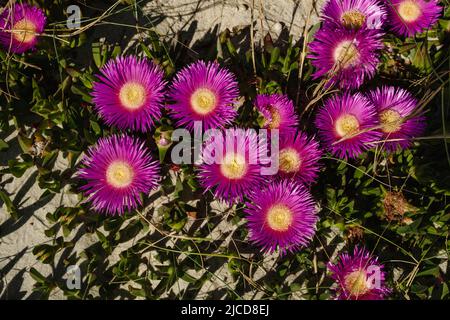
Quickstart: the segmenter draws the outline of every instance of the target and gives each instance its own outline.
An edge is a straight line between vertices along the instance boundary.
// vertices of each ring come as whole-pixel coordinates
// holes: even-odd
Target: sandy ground
[[[212,31],[216,33],[226,29],[247,27],[253,19],[255,31],[257,32],[256,40],[270,31],[274,38],[286,27],[296,40],[303,33],[305,26],[317,22],[317,11],[323,1],[307,0],[256,0],[252,1],[234,0],[155,0],[145,5],[145,11],[148,17],[158,17],[155,28],[159,34],[169,38],[174,38],[181,32],[188,31],[191,35],[191,44]],[[1,177],[0,183],[9,194],[18,208],[20,217],[17,221],[11,219],[4,206],[0,208],[0,298],[34,298],[32,291],[34,282],[28,271],[32,266],[45,275],[51,271],[49,267],[37,261],[32,253],[33,246],[50,241],[44,234],[44,230],[49,227],[44,215],[62,204],[71,205],[77,203],[77,196],[66,192],[44,198],[40,198],[44,192],[37,184],[35,171],[31,168],[20,178],[13,178],[7,175]],[[11,159],[20,153],[18,145],[12,145],[8,151],[0,154],[0,169]],[[90,235],[84,235],[77,243],[77,250],[81,250],[97,240]],[[215,290],[219,284],[215,283],[213,277],[213,281],[206,283],[199,293],[199,297],[211,290]],[[225,267],[215,272],[223,282],[230,278]],[[64,169],[66,165],[64,159],[58,159],[57,168]],[[63,298],[61,292],[56,292],[50,297],[55,299]],[[219,232],[228,225],[220,225],[215,230]],[[14,137],[14,133],[5,139],[10,142]],[[126,248],[127,244],[123,244],[117,251]]]

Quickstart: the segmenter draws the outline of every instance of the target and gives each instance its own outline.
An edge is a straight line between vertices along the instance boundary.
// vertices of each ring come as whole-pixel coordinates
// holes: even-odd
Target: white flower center
[[[12,27],[13,37],[19,42],[24,43],[28,43],[34,40],[36,36],[36,25],[31,21],[27,19],[23,19],[14,24],[13,29]]]
[[[135,82],[126,82],[122,87],[119,93],[119,97],[120,101],[125,108],[129,110],[135,110],[141,108],[144,104],[146,100],[146,93],[145,88],[142,84]]]
[[[205,115],[211,112],[216,108],[217,100],[215,93],[209,89],[205,88],[200,88],[195,91],[192,95],[190,100],[192,108],[195,112],[201,115]]]
[[[282,204],[276,204],[269,209],[267,215],[267,223],[269,227],[273,230],[281,232],[287,231],[292,224],[293,220],[293,215],[291,210],[286,205]]]
[[[421,7],[413,0],[407,0],[402,2],[401,2],[399,6],[398,7],[398,13],[402,19],[406,22],[413,22],[417,20],[421,15],[422,14]]]
[[[352,296],[356,296],[357,297],[366,293],[370,290],[370,286],[365,271],[361,269],[354,271],[345,276],[344,281],[345,288]]]
[[[402,122],[402,118],[400,114],[396,111],[391,109],[387,109],[387,110],[382,111],[379,116],[380,121],[382,129],[385,133],[392,133],[398,131],[401,127]]]
[[[355,44],[350,40],[346,40],[338,44],[334,51],[334,55],[333,55],[336,66],[337,65],[344,68],[350,67],[359,61],[359,53],[357,48]]]
[[[116,188],[125,188],[129,186],[133,181],[134,175],[134,171],[131,166],[127,163],[122,161],[113,161],[108,167],[106,171],[106,179],[109,184]]]
[[[276,107],[271,106],[270,108],[269,106],[269,110],[271,118],[270,122],[268,123],[268,127],[271,129],[277,129],[280,127],[281,121],[281,117],[280,113]]]
[[[359,124],[358,120],[355,116],[350,114],[346,114],[338,118],[335,124],[335,129],[338,135],[342,138],[347,136],[352,135],[357,133],[359,129]]]
[[[236,153],[230,153],[224,156],[223,162],[220,167],[222,173],[226,178],[231,179],[241,179],[245,174],[247,170],[247,165],[244,157]]]
[[[342,23],[346,28],[357,29],[361,28],[364,24],[366,20],[366,16],[364,14],[357,10],[351,10],[346,12],[345,12],[341,15],[341,19]]]
[[[281,150],[281,151],[279,155],[279,164],[280,170],[286,173],[291,173],[298,172],[300,168],[301,164],[301,161],[300,157],[298,153],[295,149],[289,148],[288,148]]]

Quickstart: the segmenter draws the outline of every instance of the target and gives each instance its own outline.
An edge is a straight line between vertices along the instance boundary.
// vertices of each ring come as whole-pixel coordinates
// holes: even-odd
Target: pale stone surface
[[[217,33],[226,29],[241,28],[250,25],[253,17],[256,40],[268,32],[275,36],[279,34],[284,26],[296,39],[302,35],[305,27],[318,22],[318,13],[324,0],[205,0],[201,1],[185,0],[158,0],[148,3],[144,10],[150,16],[161,16],[166,17],[157,25],[157,29],[161,35],[168,37],[175,37],[180,30],[186,30],[194,26],[195,35],[193,41],[199,39],[207,32],[218,26]]]

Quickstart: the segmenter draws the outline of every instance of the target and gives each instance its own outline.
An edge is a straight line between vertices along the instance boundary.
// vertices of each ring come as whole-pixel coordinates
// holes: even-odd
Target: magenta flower
[[[169,107],[173,116],[176,120],[178,125],[186,127],[190,130],[194,130],[194,122],[198,121],[202,123],[204,130],[215,128],[221,128],[232,123],[237,115],[234,105],[239,95],[238,85],[234,75],[226,69],[220,67],[216,62],[207,62],[199,61],[182,69],[175,77],[169,93],[169,99],[172,101]]]
[[[112,215],[122,214],[126,211],[130,211],[142,204],[140,196],[141,193],[147,194],[157,186],[160,178],[159,173],[159,163],[153,160],[150,154],[142,142],[125,135],[114,135],[114,136],[99,139],[96,145],[90,148],[87,152],[82,161],[83,166],[76,175],[88,182],[81,189],[91,203],[94,210]]]
[[[366,80],[372,79],[375,74],[379,61],[379,50],[383,48],[383,44],[381,40],[381,34],[378,30],[368,29],[361,30],[349,29],[338,29],[334,30],[327,28],[321,28],[315,35],[315,39],[309,44],[310,52],[308,57],[312,59],[312,63],[316,70],[312,77],[316,79],[326,75],[328,81],[327,86],[337,84],[340,88],[353,89],[359,88]]]
[[[378,125],[377,117],[375,108],[371,102],[366,97],[359,93],[351,94],[347,92],[342,95],[336,95],[326,100],[324,105],[319,111],[316,117],[315,124],[319,131],[319,135],[324,145],[333,154],[341,158],[355,158],[363,152],[373,146],[373,142],[380,138],[381,134],[376,130]]]
[[[286,95],[276,94],[269,95],[257,95],[255,105],[263,118],[262,122],[262,127],[269,130],[278,129],[280,136],[295,134],[298,126],[298,118],[295,112],[293,102]]]
[[[99,81],[94,83],[92,96],[93,96],[94,107],[107,124],[123,130],[128,129],[145,132],[149,131],[157,120],[161,119],[161,109],[164,104],[164,92],[165,88],[164,73],[159,67],[150,61],[132,56],[120,57],[110,61],[100,70]]]
[[[328,267],[332,274],[332,278],[336,281],[337,285],[336,292],[336,299],[341,300],[383,300],[391,291],[385,284],[385,272],[382,270],[384,266],[378,262],[376,257],[371,256],[369,252],[363,248],[356,247],[352,256],[346,253],[341,254],[337,264],[328,263]]]
[[[253,189],[260,186],[264,179],[261,173],[261,166],[259,162],[262,154],[262,149],[258,145],[258,136],[255,131],[240,129],[227,129],[225,134],[221,137],[217,136],[208,140],[203,149],[202,158],[203,163],[199,167],[198,177],[203,188],[207,191],[211,190],[217,198],[231,204],[237,201],[242,201],[244,197]]]
[[[38,36],[43,33],[46,22],[46,18],[44,12],[40,8],[31,6],[27,4],[13,4],[10,8],[6,8],[0,16],[0,43],[6,50],[10,50],[11,52],[20,54],[31,49],[34,49],[38,41]]]
[[[441,14],[442,8],[439,4],[439,0],[384,0],[386,6],[388,10],[388,20],[392,31],[399,36],[406,36],[411,37],[433,26],[438,20]]]
[[[407,148],[412,145],[412,138],[419,136],[423,133],[426,125],[425,117],[421,115],[413,115],[417,107],[418,101],[406,90],[400,88],[383,86],[369,93],[368,97],[376,108],[381,128],[380,130],[382,134],[381,140],[395,140],[393,141],[381,141],[381,145],[388,151],[394,151]]]
[[[378,0],[328,0],[326,3],[322,12],[322,20],[324,21],[325,27],[336,28],[359,29],[363,28],[372,29],[382,29],[386,17],[386,13],[385,9]]]
[[[251,194],[244,210],[247,217],[250,234],[250,240],[259,246],[265,251],[272,252],[278,249],[283,256],[288,251],[294,251],[302,246],[306,246],[315,234],[316,224],[318,217],[315,211],[315,204],[313,198],[306,189],[300,184],[290,181],[285,181],[272,182],[268,187],[262,190],[257,190]]]
[[[278,177],[286,180],[291,179],[306,185],[310,184],[317,179],[319,168],[319,163],[322,153],[316,140],[308,138],[308,136],[302,132],[298,132],[298,134],[283,136],[280,141],[279,150],[279,166]]]

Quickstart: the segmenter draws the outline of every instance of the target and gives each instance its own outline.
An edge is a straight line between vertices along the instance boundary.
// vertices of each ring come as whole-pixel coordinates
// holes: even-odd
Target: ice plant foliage
[[[169,107],[173,116],[176,120],[178,125],[185,127],[193,131],[195,121],[202,121],[204,130],[215,128],[221,128],[232,123],[237,115],[234,105],[239,95],[238,85],[234,75],[226,69],[220,67],[216,62],[209,62],[199,61],[184,68],[177,73],[174,80],[169,93],[169,100],[171,100]]]
[[[256,108],[262,116],[262,127],[266,129],[278,129],[280,136],[295,134],[298,126],[298,119],[294,109],[294,103],[286,95],[276,94],[267,95],[265,94],[261,94],[256,97],[255,104]]]
[[[336,299],[343,300],[382,300],[390,293],[390,289],[385,284],[385,273],[383,270],[383,265],[379,263],[377,258],[372,256],[366,249],[356,247],[352,255],[345,253],[340,255],[336,264],[329,263],[328,267],[332,274],[332,278],[336,281],[337,286],[336,291]]]
[[[319,135],[325,147],[331,151],[331,153],[341,158],[355,158],[363,152],[371,147],[373,142],[378,139],[381,135],[376,129],[378,125],[376,110],[371,101],[360,93],[345,93],[341,95],[336,95],[326,100],[323,107],[319,110],[315,122],[316,126],[319,130]]]
[[[0,42],[5,49],[19,54],[34,48],[38,41],[38,36],[43,33],[46,21],[45,13],[37,7],[34,7],[27,4],[17,4],[12,5],[10,8],[6,8],[0,16]]]
[[[100,71],[98,76],[99,81],[94,83],[92,96],[95,108],[108,125],[115,126],[123,130],[127,129],[145,132],[150,130],[153,126],[155,121],[159,120],[161,116],[161,108],[163,108],[165,84],[163,71],[156,65],[150,61],[131,56],[117,58],[108,62]]]
[[[86,184],[81,187],[88,199],[91,203],[94,210],[112,215],[121,214],[127,211],[131,211],[141,204],[140,193],[147,194],[157,186],[160,178],[159,173],[159,164],[153,160],[149,152],[141,141],[125,135],[115,135],[107,138],[101,138],[96,145],[90,148],[82,161],[83,166],[78,172],[78,177],[85,180]]]
[[[257,245],[262,247],[265,251],[272,252],[278,249],[282,255],[289,251],[295,251],[300,247],[308,244],[315,233],[316,225],[318,218],[315,211],[314,200],[307,190],[302,185],[292,181],[283,180],[271,183],[267,188],[252,193],[246,205],[245,213],[248,221],[248,226],[250,233],[250,240]]]
[[[407,148],[411,145],[412,138],[422,135],[425,128],[425,117],[421,115],[413,115],[417,108],[418,101],[407,90],[390,86],[384,86],[370,92],[368,96],[372,103],[376,108],[381,128],[380,130],[382,134],[381,140],[387,140],[381,141],[381,145],[388,151],[394,151]]]
[[[385,4],[388,10],[388,20],[390,25],[390,29],[399,36],[408,36],[410,37],[427,29],[433,26],[438,20],[442,10],[438,0],[385,0]]]
[[[203,149],[202,158],[202,163],[199,167],[198,177],[202,186],[207,190],[211,190],[217,198],[231,204],[237,201],[242,201],[254,188],[259,187],[263,180],[263,176],[261,176],[260,154],[262,154],[258,145],[258,137],[255,131],[240,129],[228,129],[223,138],[215,137],[207,141]]]
[[[333,28],[360,29],[366,28],[369,29],[381,29],[386,17],[386,13],[384,8],[378,0],[329,0],[325,5],[322,11],[322,19],[326,27]]]
[[[326,76],[328,80],[328,85],[336,84],[342,88],[353,89],[359,88],[365,81],[371,79],[375,75],[379,59],[379,50],[383,48],[380,31],[371,29],[358,30],[352,29],[338,29],[334,30],[327,28],[321,28],[315,35],[315,39],[309,44],[310,52],[308,57],[312,59],[312,63],[316,70],[312,77],[317,78]]]
[[[281,139],[279,147],[279,166],[278,177],[285,179],[291,179],[307,185],[315,181],[317,177],[319,169],[319,163],[322,153],[316,140],[308,137],[305,133],[299,132],[297,134],[284,136]]]

